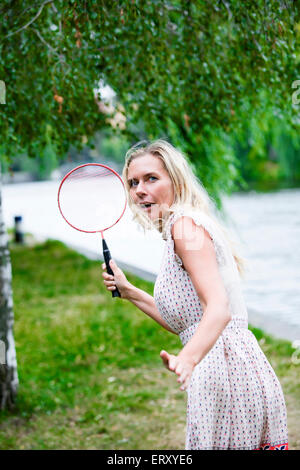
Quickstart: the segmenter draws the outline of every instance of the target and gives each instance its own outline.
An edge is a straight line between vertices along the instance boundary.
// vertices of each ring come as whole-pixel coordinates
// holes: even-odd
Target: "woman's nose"
[[[142,195],[146,194],[146,193],[143,182],[139,182],[138,186],[136,188],[136,194],[138,195]]]

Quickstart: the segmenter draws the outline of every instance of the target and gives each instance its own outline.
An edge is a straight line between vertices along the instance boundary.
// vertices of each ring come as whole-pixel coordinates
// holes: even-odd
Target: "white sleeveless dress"
[[[285,402],[280,382],[253,334],[248,328],[248,316],[242,292],[239,273],[228,243],[212,218],[201,211],[180,211],[170,215],[165,231],[166,245],[159,273],[155,282],[154,297],[156,305],[162,317],[179,336],[184,346],[191,339],[201,320],[203,310],[198,296],[187,272],[183,269],[181,260],[174,251],[174,243],[171,233],[172,224],[183,215],[192,217],[196,224],[204,227],[213,241],[220,273],[229,298],[232,319],[223,331],[213,347],[194,369],[190,383],[187,389],[187,414],[186,449],[219,450],[223,449],[250,450],[288,450],[287,416]]]

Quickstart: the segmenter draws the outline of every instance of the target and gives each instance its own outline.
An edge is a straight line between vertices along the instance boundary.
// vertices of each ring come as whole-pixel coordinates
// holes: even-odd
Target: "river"
[[[249,315],[249,323],[261,328],[273,335],[291,340],[300,340],[300,189],[290,189],[266,193],[238,193],[223,198],[227,225],[240,245],[241,253],[248,261],[246,275],[242,284]],[[59,213],[57,206],[57,192],[59,183],[55,181],[9,184],[3,186],[3,206],[4,216],[7,227],[12,227],[14,223],[13,217],[20,214],[23,218],[23,229],[41,239],[52,238],[60,240],[93,258],[99,259],[101,255],[101,235],[87,234],[77,231],[68,226]],[[117,225],[108,231],[106,237],[113,256],[123,269],[128,269],[152,281],[158,272],[164,244],[159,234],[153,232],[146,235],[132,222],[130,211],[126,210],[125,215]]]

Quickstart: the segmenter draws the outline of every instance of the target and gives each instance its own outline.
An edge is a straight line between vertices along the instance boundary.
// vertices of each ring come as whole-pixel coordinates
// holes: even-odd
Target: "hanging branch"
[[[10,33],[6,36],[3,38],[5,39],[15,34],[16,34],[25,29],[29,26],[39,17],[42,12],[43,9],[45,5],[49,3],[53,3],[54,0],[45,0],[41,6],[38,12],[33,19],[28,22],[27,24],[20,28],[16,31]]]

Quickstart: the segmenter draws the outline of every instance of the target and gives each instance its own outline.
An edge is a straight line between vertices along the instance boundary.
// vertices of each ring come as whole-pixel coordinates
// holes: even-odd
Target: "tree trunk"
[[[18,381],[17,364],[15,346],[13,334],[13,325],[14,321],[13,308],[12,283],[12,274],[9,250],[8,245],[8,239],[3,218],[2,208],[1,187],[1,167],[0,170],[0,410],[11,409],[14,407],[18,386]]]

